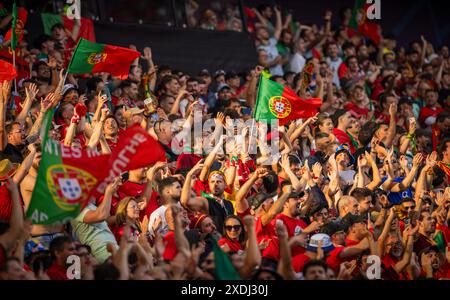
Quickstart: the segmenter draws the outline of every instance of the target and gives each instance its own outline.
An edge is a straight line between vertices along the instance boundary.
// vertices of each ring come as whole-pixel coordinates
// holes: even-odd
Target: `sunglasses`
[[[404,209],[407,210],[413,210],[417,207],[415,206],[405,206]]]
[[[233,231],[231,230],[237,231],[241,229],[241,225],[226,225],[225,228],[228,231]]]

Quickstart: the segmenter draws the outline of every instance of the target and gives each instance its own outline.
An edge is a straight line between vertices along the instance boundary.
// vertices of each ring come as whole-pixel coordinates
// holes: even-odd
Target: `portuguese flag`
[[[369,4],[364,0],[356,0],[349,23],[349,28],[354,30],[354,32],[350,31],[349,33],[350,37],[354,35],[354,33],[357,32],[370,39],[376,44],[380,43],[381,38],[380,29],[380,25],[377,24],[368,20],[367,19],[367,11]]]
[[[101,154],[95,149],[86,149],[67,147],[47,136],[54,112],[50,109],[45,116],[41,132],[43,149],[37,177],[30,204],[27,211],[26,216],[31,219],[33,224],[63,224],[77,216],[90,199],[96,199],[103,194],[107,185],[125,171],[137,169],[148,166],[159,160],[165,160],[164,151],[157,141],[155,140],[138,124],[128,128],[119,135],[119,143],[111,154]]]
[[[74,25],[75,19],[70,19],[64,15],[53,14],[49,13],[42,13],[41,18],[44,29],[44,33],[51,36],[51,28],[56,24],[62,24],[68,32],[72,32]],[[93,20],[81,17],[81,24],[78,37],[87,39],[93,42],[96,41],[94,29]]]
[[[106,176],[105,168],[110,155],[101,155],[93,151],[84,151],[81,149],[66,147],[57,141],[49,138],[47,134],[49,130],[53,116],[53,110],[50,109],[46,114],[41,131],[42,140],[42,156],[38,172],[36,183],[26,217],[31,219],[33,224],[53,224],[64,223],[78,215],[83,204],[87,200],[91,190],[97,185],[100,179]]]
[[[106,72],[125,80],[128,76],[132,62],[141,55],[140,53],[131,49],[122,47],[96,43],[81,38],[78,43],[68,67],[68,73],[80,74]]]
[[[17,43],[19,43],[23,40],[24,27],[27,20],[28,13],[26,9],[22,7],[17,8],[16,3],[15,1],[13,5],[12,16],[13,16],[11,29],[8,31],[5,37],[5,42],[11,40],[11,47],[14,51],[16,49]]]
[[[314,116],[322,104],[322,100],[318,98],[302,99],[292,90],[288,87],[268,79],[264,76],[260,76],[260,80],[255,108],[254,117],[256,121],[260,121],[269,122],[274,119],[278,119],[281,126],[292,120],[307,118]]]
[[[0,82],[6,81],[10,81],[17,77],[17,72],[13,65],[3,60],[0,60]]]
[[[217,280],[241,280],[240,276],[234,267],[230,259],[227,254],[225,254],[218,244],[216,238],[212,237],[212,249],[214,253],[215,267],[216,265],[215,272],[215,276]]]

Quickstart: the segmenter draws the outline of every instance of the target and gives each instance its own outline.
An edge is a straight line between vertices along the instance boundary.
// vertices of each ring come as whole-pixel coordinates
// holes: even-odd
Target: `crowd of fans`
[[[279,8],[265,5],[251,11],[256,17],[248,22],[253,29],[259,64],[252,70],[203,70],[198,74],[188,74],[168,66],[154,64],[151,48],[142,49],[142,56],[132,64],[128,79],[121,80],[106,73],[63,77],[79,34],[77,23],[70,32],[61,23],[52,27],[52,35],[21,43],[22,59],[32,64],[31,75],[16,82],[17,94],[13,82],[1,82],[0,89],[0,279],[68,279],[69,256],[80,256],[82,280],[97,279],[218,279],[214,249],[216,241],[242,279],[372,279],[378,266],[381,280],[450,279],[450,59],[447,45],[436,48],[423,37],[406,47],[399,47],[394,36],[385,35],[378,45],[356,33],[349,36],[350,9],[343,10],[338,19],[328,10],[323,21],[307,26],[294,21]],[[103,153],[110,153],[118,143],[119,132],[136,123],[140,124],[157,140],[166,152],[167,161],[129,172],[108,185],[102,197],[89,203],[75,219],[64,225],[34,225],[24,218],[35,184],[42,152],[38,133],[47,109],[56,109],[49,135],[66,146],[97,149]],[[302,99],[321,98],[323,103],[316,116],[277,127],[268,126],[261,122],[234,131],[232,125],[251,119],[255,106],[259,76],[264,69],[272,75],[270,79],[292,88]],[[205,11],[200,27],[215,30],[218,26],[214,11]],[[213,120],[216,126],[195,136],[193,122]],[[187,131],[193,138],[181,145],[182,154],[174,150],[180,132]],[[243,26],[230,9],[229,21],[222,26]],[[252,132],[257,131],[255,155],[250,153]],[[311,83],[305,84],[305,68],[312,65]],[[265,140],[275,143],[280,152],[272,153]],[[188,1],[192,11],[196,11],[195,1]]]

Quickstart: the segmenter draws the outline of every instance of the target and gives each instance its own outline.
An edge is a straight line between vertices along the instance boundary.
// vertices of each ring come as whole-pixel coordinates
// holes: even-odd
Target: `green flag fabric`
[[[212,237],[213,243],[213,248],[215,263],[215,271],[216,279],[221,280],[239,280],[241,279],[238,273],[232,264],[228,256],[223,251],[218,244],[216,239]]]

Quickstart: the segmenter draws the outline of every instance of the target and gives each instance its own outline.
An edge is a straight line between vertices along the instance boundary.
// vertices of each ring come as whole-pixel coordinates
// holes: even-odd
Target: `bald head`
[[[345,195],[347,196],[343,196],[338,200],[338,204],[337,206],[339,214],[341,218],[348,214],[349,213],[351,213],[355,215],[359,215],[359,204],[355,197]]]

